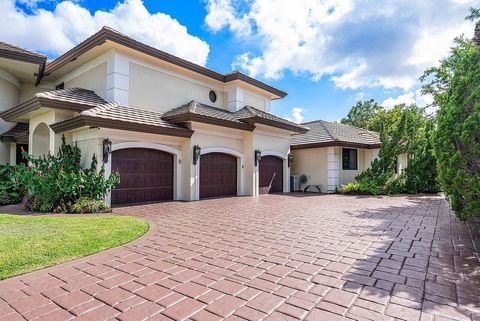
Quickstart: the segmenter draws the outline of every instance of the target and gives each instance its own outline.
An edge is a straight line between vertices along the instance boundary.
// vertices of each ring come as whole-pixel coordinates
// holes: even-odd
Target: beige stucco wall
[[[257,108],[261,110],[266,110],[266,99],[249,93],[248,92],[244,92],[244,104],[247,105]]]
[[[106,92],[107,62],[103,62],[105,63],[100,64],[77,76],[69,80],[64,82],[65,88],[71,88],[76,87],[88,89],[92,90],[99,96],[104,99],[106,98]]]
[[[3,111],[13,107],[18,104],[19,94],[19,89],[11,82],[1,77],[0,78],[0,111]],[[7,142],[0,142],[0,164],[5,164],[10,162],[10,144]],[[0,134],[5,132],[12,128],[16,124],[12,123],[6,122],[0,118]]]
[[[164,112],[187,103],[193,100],[220,108],[226,108],[224,104],[225,100],[223,91],[215,90],[217,97],[216,103],[212,103],[209,99],[209,93],[212,88],[194,81],[182,78],[162,72],[134,63],[130,63],[129,82],[129,105],[135,107],[159,111]]]
[[[321,185],[322,192],[326,192],[328,183],[327,160],[327,148],[313,148],[311,149],[293,150],[292,153],[294,158],[292,166],[292,175],[307,175],[307,185]],[[305,184],[299,186],[303,189]]]
[[[44,92],[49,90],[53,90],[55,88],[52,86],[48,86],[44,85],[40,86],[35,86],[34,84],[22,83],[21,88],[20,86],[19,101],[18,103],[26,102],[25,101],[30,99],[37,93]]]
[[[291,151],[294,157],[292,169],[292,175],[306,175],[308,180],[307,184],[320,184],[322,187],[322,192],[327,191],[328,181],[328,162],[327,147],[323,148],[316,148],[296,150]],[[354,181],[355,177],[361,173],[364,170],[369,167],[374,158],[378,156],[378,149],[357,149],[358,170],[343,170],[342,163],[342,147],[336,146],[333,151],[340,161],[338,173],[339,183],[341,185]]]
[[[379,149],[366,149],[365,152],[365,166],[368,168],[370,166],[374,159],[378,158]]]
[[[405,169],[408,165],[408,153],[401,153],[397,158],[397,174],[401,174]]]

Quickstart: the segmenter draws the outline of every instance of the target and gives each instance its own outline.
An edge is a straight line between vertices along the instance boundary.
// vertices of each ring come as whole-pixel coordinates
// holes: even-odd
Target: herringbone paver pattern
[[[443,198],[434,196],[360,197],[293,194],[289,195],[268,195],[257,198],[226,198],[187,203],[177,202],[119,208],[114,211],[119,214],[132,214],[147,217],[153,225],[152,231],[136,242],[85,258],[0,282],[0,320],[145,320],[267,320],[480,320],[480,267],[473,244],[480,239],[478,231],[455,219]]]

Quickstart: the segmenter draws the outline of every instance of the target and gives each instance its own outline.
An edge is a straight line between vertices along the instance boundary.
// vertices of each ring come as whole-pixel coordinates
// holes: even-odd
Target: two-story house
[[[5,44],[0,45],[0,116],[5,122],[0,124],[1,133],[0,162],[15,163],[19,161],[19,147],[27,147],[30,154],[37,156],[56,152],[64,135],[69,143],[77,144],[82,152],[82,164],[87,166],[94,154],[100,163],[104,162],[107,176],[113,170],[119,171],[122,183],[110,193],[113,204],[167,200],[197,200],[202,198],[232,195],[257,195],[263,192],[289,192],[289,159],[291,135],[307,132],[308,128],[270,114],[271,101],[285,97],[285,92],[238,72],[222,74],[166,53],[137,41],[105,26],[98,32],[48,64],[45,57]]]

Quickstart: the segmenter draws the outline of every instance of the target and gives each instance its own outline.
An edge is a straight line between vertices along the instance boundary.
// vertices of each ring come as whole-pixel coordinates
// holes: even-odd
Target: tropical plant
[[[90,166],[83,170],[80,165],[81,153],[80,149],[76,146],[67,145],[65,138],[62,138],[62,143],[56,156],[50,154],[42,157],[35,158],[25,153],[24,156],[28,161],[29,165],[22,164],[17,166],[15,174],[18,184],[24,187],[26,194],[25,207],[34,211],[51,212],[68,211],[72,205],[82,198],[93,200],[100,200],[104,198],[109,191],[119,183],[119,173],[113,173],[107,178],[104,177],[104,165],[97,171],[97,161],[94,154]]]
[[[8,165],[0,165],[0,205],[5,205],[17,203],[20,201],[21,197],[23,191],[22,191],[17,183],[15,175],[15,167]]]
[[[457,38],[451,52],[450,56],[442,60],[439,66],[427,69],[421,79],[424,83],[423,91],[434,96],[434,104],[438,106],[437,123],[437,129],[433,136],[433,147],[437,162],[439,173],[439,179],[442,189],[451,200],[452,209],[461,220],[476,215],[480,215],[480,50],[480,10],[472,8],[467,18],[476,22],[474,39],[470,40],[463,37]]]
[[[417,193],[421,192],[434,193],[439,191],[435,161],[430,140],[434,127],[433,120],[427,116],[424,110],[414,105],[398,105],[391,109],[381,112],[380,132],[381,146],[378,158],[372,162],[371,166],[355,178],[357,182],[362,183],[375,182],[376,185],[380,186],[383,193],[391,194],[398,193]],[[409,161],[407,169],[402,173],[396,173],[398,157],[403,154],[408,155]]]

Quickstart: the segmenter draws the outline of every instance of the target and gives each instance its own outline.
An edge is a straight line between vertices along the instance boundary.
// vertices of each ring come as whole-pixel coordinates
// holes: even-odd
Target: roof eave
[[[38,71],[35,76],[36,76],[35,86],[38,85],[43,75],[43,72],[46,64],[47,58],[44,56],[40,56],[29,55],[25,53],[15,52],[7,50],[0,50],[0,57],[34,64],[38,65]]]
[[[197,122],[224,127],[232,128],[249,131],[254,131],[255,126],[247,123],[239,122],[232,121],[223,119],[201,115],[194,113],[189,112],[181,114],[172,116],[161,117],[162,119],[176,123]]]
[[[159,59],[202,75],[221,82],[225,83],[236,80],[240,80],[270,93],[281,98],[285,97],[287,93],[271,86],[258,80],[238,72],[231,74],[221,74],[215,71],[186,60],[175,56],[145,44],[104,27],[99,31],[55,60],[46,65],[43,75],[47,76],[70,62],[75,60],[81,55],[91,49],[104,43],[108,40],[129,48]]]
[[[34,111],[43,107],[46,108],[51,108],[70,111],[76,112],[80,112],[95,107],[93,106],[66,101],[44,98],[46,97],[38,97],[36,96],[24,102],[1,113],[0,114],[0,118],[1,118],[7,121],[12,121],[16,118],[30,112]]]
[[[90,127],[106,128],[130,131],[163,135],[181,137],[192,137],[193,131],[187,128],[171,128],[149,125],[125,121],[121,121],[98,117],[81,115],[76,117],[50,125],[50,126],[55,133],[59,133],[83,127],[87,126]]]
[[[0,118],[4,119],[6,121],[12,121],[16,118],[22,115],[40,108],[41,106],[40,102],[38,101],[36,97],[34,97],[18,105],[0,113]]]
[[[256,79],[248,76],[239,72],[234,73],[228,74],[224,76],[224,82],[226,83],[232,81],[239,80],[245,82],[269,92],[275,95],[279,98],[283,98],[288,95],[286,92],[279,89],[271,86]]]
[[[302,144],[291,144],[291,149],[293,150],[308,149],[316,148],[329,147],[333,147],[338,146],[355,148],[372,149],[377,149],[381,147],[381,145],[379,144],[364,144],[351,142],[339,141],[331,141],[327,142],[310,143]]]
[[[300,126],[290,125],[279,122],[272,120],[266,119],[258,116],[254,116],[252,117],[240,119],[243,121],[249,124],[253,125],[257,123],[281,129],[287,130],[293,132],[297,134],[304,134],[308,132],[309,130],[308,128],[304,128]]]

